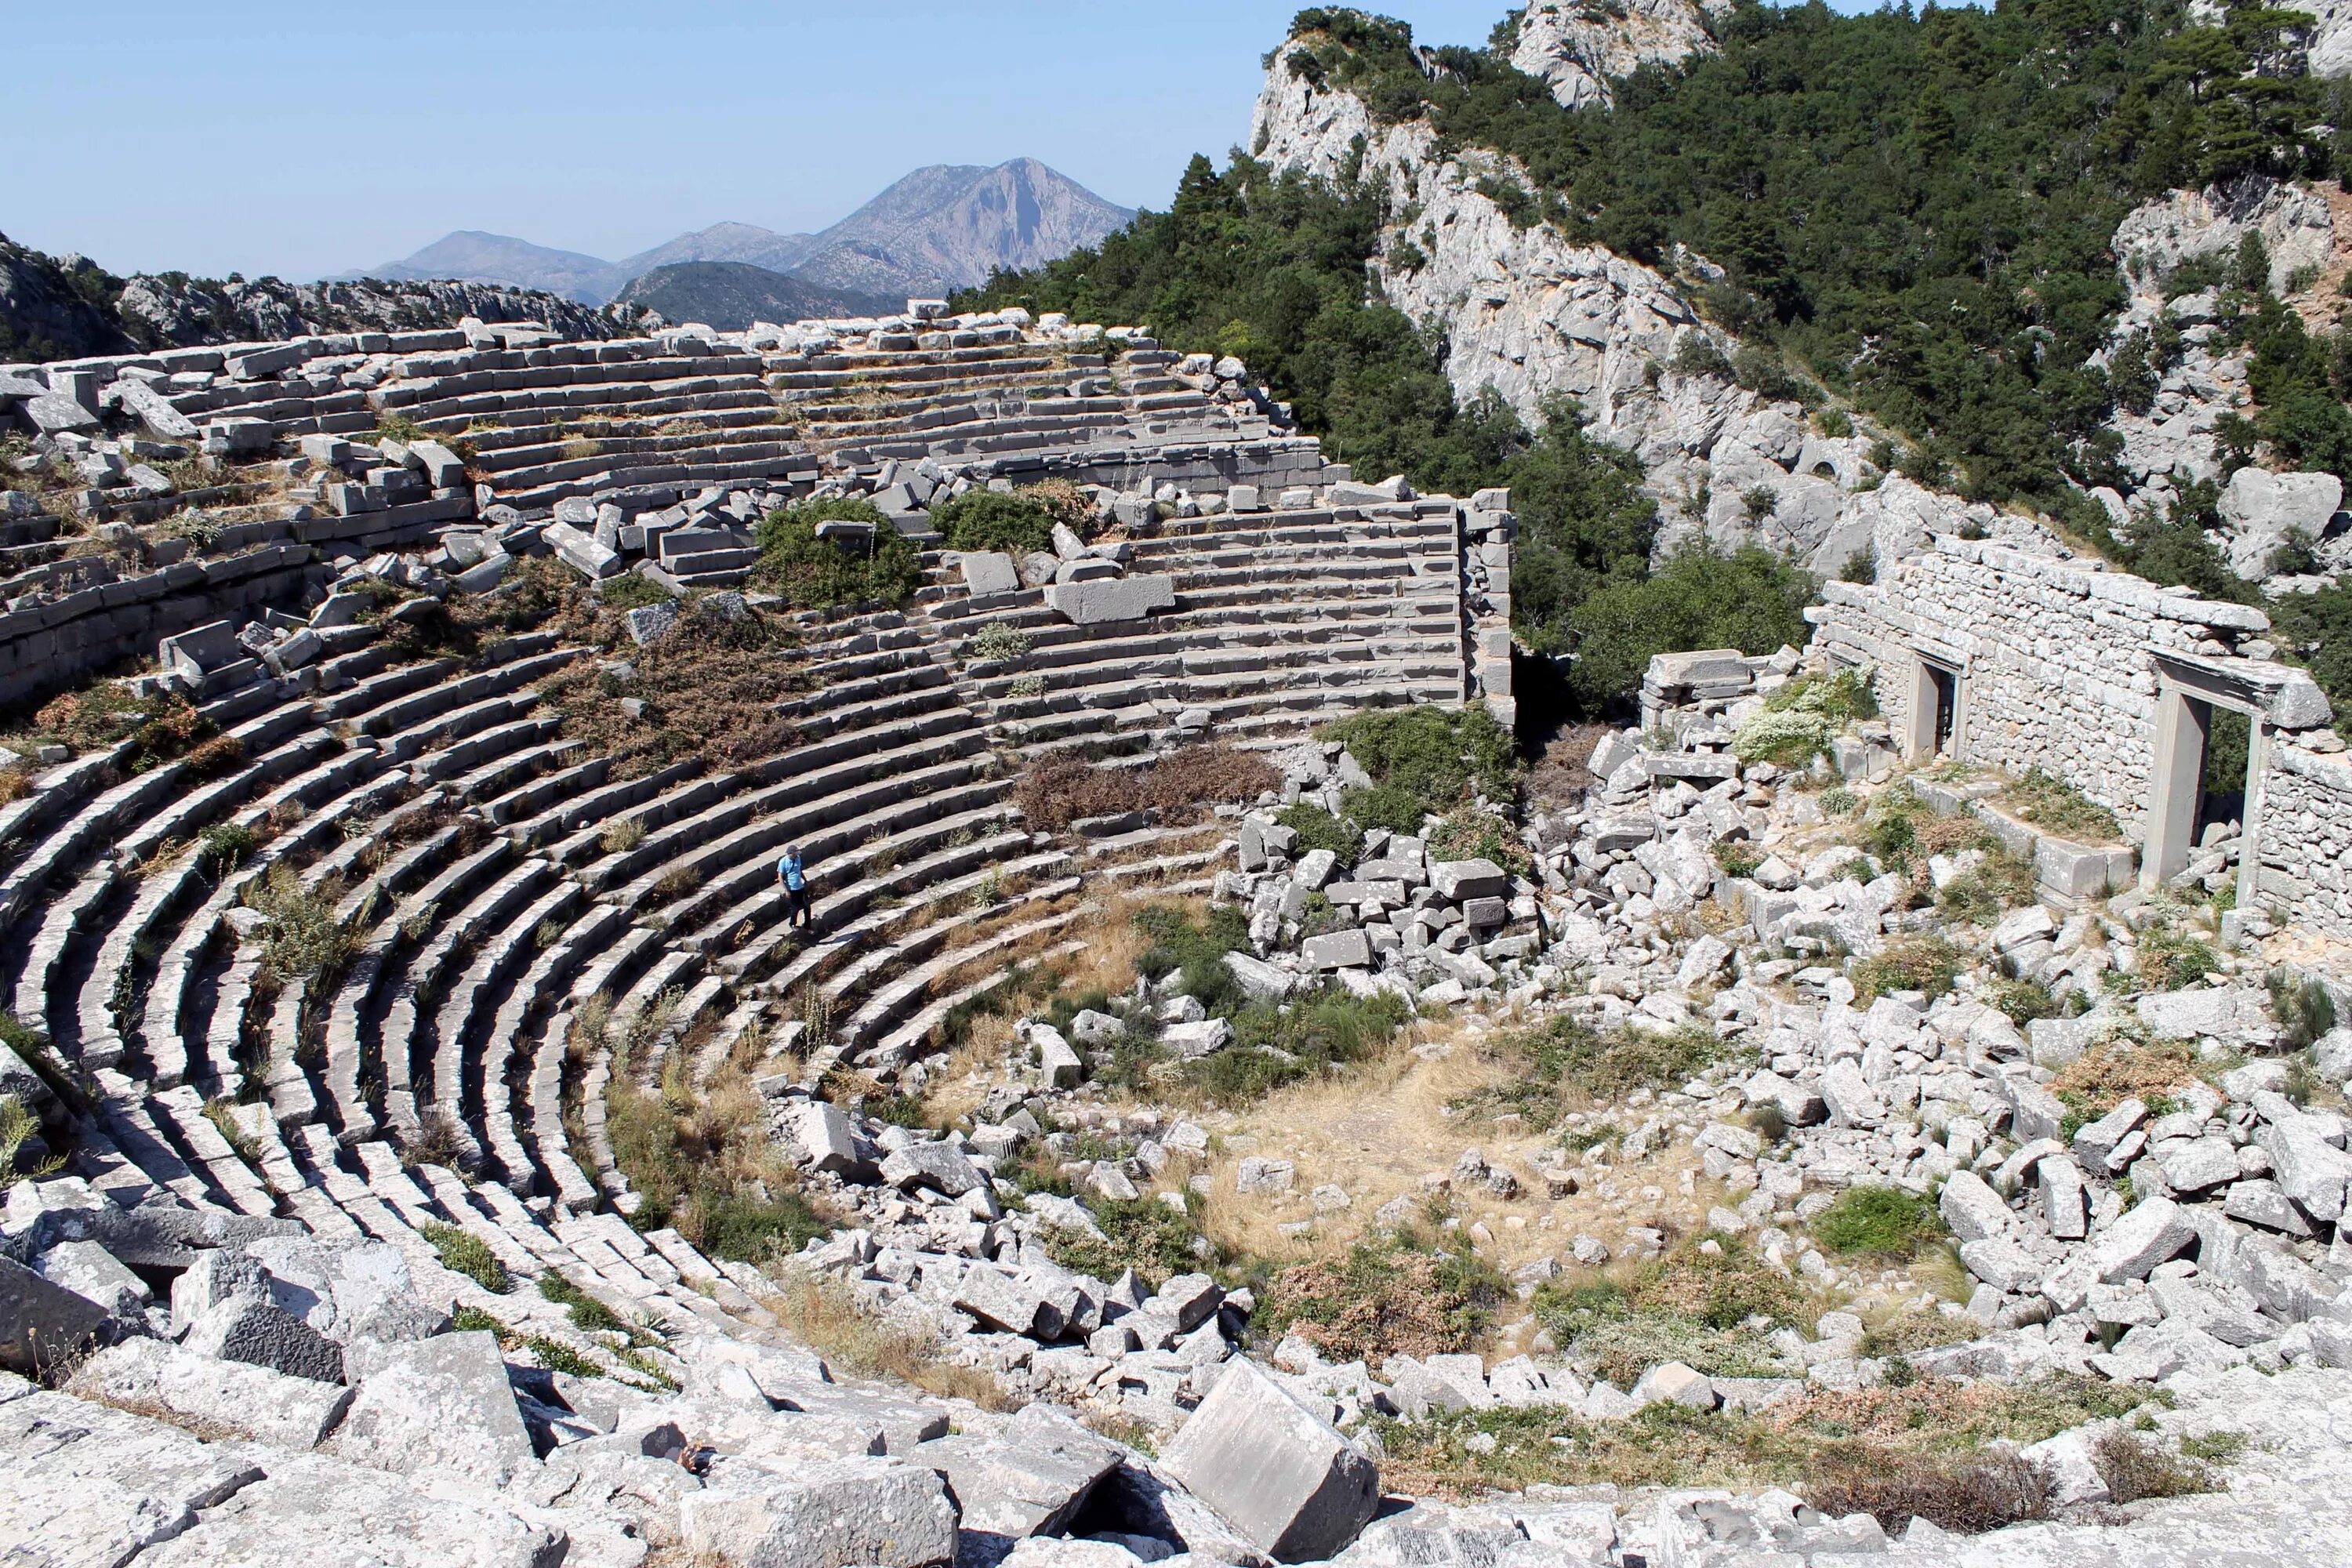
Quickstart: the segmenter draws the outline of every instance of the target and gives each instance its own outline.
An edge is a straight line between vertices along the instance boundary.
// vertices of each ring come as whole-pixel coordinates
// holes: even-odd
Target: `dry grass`
[[[792,1269],[776,1281],[773,1292],[761,1301],[803,1342],[837,1368],[859,1376],[897,1378],[942,1398],[967,1399],[989,1411],[1011,1411],[1020,1405],[986,1370],[952,1363],[940,1358],[938,1343],[917,1333],[887,1325],[859,1310],[845,1289],[835,1282]]]
[[[794,743],[794,729],[778,714],[778,705],[806,688],[806,678],[790,651],[799,641],[795,628],[778,616],[755,613],[730,621],[715,614],[690,612],[674,633],[645,649],[627,644],[619,610],[601,608],[576,593],[567,602],[560,625],[567,638],[594,642],[627,658],[635,676],[623,685],[583,660],[549,679],[540,689],[563,718],[562,734],[614,759],[616,779],[636,776],[684,757],[696,757],[715,768],[734,768],[780,752]],[[618,705],[623,697],[641,698],[647,705],[645,720],[630,720]]]
[[[2056,1072],[2048,1088],[2083,1120],[2096,1120],[2130,1097],[2148,1100],[2168,1097],[2186,1088],[2197,1076],[2192,1047],[2179,1042],[2138,1044],[2119,1040],[2091,1047]]]
[[[1181,748],[1145,768],[1115,768],[1061,754],[1034,762],[1014,788],[1014,798],[1031,828],[1055,833],[1083,818],[1150,809],[1170,823],[1193,820],[1215,802],[1255,802],[1262,793],[1279,787],[1280,774],[1261,757],[1216,743]]]

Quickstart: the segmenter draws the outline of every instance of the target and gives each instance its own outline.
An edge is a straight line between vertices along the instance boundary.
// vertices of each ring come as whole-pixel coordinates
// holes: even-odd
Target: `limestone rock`
[[[1167,1469],[1261,1550],[1281,1562],[1304,1562],[1333,1556],[1368,1523],[1380,1497],[1377,1468],[1346,1438],[1255,1362],[1236,1358],[1164,1453]]]

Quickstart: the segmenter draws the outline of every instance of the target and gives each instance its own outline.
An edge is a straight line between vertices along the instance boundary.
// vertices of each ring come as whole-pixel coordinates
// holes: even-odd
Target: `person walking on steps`
[[[789,926],[807,927],[811,922],[811,909],[803,864],[798,845],[788,846],[779,867],[779,876],[785,896]]]

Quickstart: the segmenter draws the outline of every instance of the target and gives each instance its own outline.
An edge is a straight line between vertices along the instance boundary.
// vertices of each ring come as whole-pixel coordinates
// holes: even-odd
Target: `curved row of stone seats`
[[[761,356],[726,341],[698,343],[690,353],[656,340],[618,340],[414,359],[368,395],[378,415],[398,416],[436,437],[467,443],[469,473],[496,499],[527,510],[544,510],[562,500],[635,487],[702,485],[781,477],[814,468],[807,452],[779,422],[776,401],[761,379]]]
[[[1124,354],[1115,371],[1097,357],[1069,355],[1063,344],[1026,342],[955,349],[862,349],[768,357],[768,383],[814,449],[856,462],[926,456],[996,456],[1170,439],[1260,439],[1271,432],[1266,417],[1244,405],[1222,404],[1185,384],[1153,375],[1177,356],[1150,350]]]
[[[992,621],[1016,626],[1030,641],[1026,655],[965,682],[968,699],[986,712],[998,736],[1025,751],[1169,736],[1181,713],[1235,742],[1281,740],[1318,721],[1365,706],[1415,700],[1460,700],[1465,668],[1451,503],[1424,516],[1402,507],[1392,516],[1339,517],[1326,510],[1184,521],[1163,536],[1136,541],[1129,573],[1163,572],[1174,579],[1176,607],[1142,620],[1070,626],[1035,588],[976,601],[950,590],[926,605],[943,638],[961,644]]]

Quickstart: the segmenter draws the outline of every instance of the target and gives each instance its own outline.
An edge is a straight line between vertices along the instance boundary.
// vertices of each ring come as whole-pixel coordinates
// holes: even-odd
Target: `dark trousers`
[[[788,912],[788,925],[806,926],[811,923],[811,906],[808,891],[804,886],[799,889],[786,888],[784,893]]]

